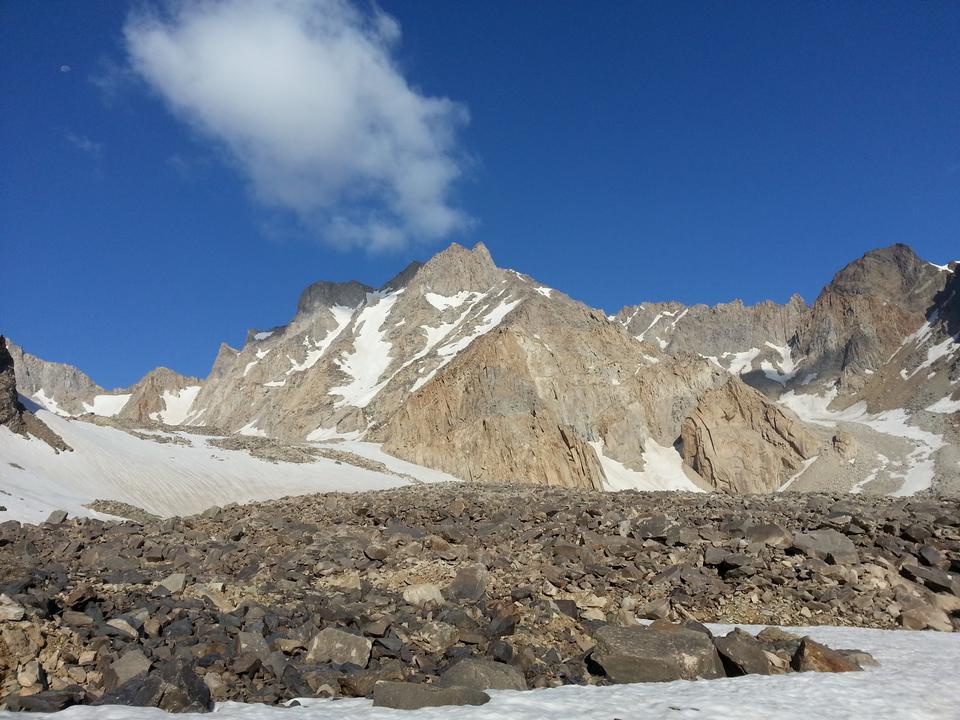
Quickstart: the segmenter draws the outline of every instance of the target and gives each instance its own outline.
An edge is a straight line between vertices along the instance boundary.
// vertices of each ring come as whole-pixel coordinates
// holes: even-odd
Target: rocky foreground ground
[[[787,494],[734,497],[715,494],[599,493],[531,487],[484,487],[449,484],[370,493],[321,495],[213,509],[199,516],[118,522],[66,518],[56,512],[44,526],[0,523],[0,694],[8,709],[55,709],[78,701],[158,705],[170,710],[205,709],[211,699],[275,703],[303,696],[368,696],[393,707],[484,700],[482,690],[813,670],[857,669],[868,656],[830,650],[776,631],[711,638],[701,622],[795,625],[834,624],[950,631],[960,629],[960,499]],[[637,624],[642,618],[657,621],[647,630]]]

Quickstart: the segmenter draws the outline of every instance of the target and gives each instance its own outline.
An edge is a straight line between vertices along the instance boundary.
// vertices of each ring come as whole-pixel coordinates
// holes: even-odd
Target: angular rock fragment
[[[407,710],[414,710],[427,707],[456,706],[470,705],[475,706],[486,704],[490,700],[490,696],[481,691],[470,688],[454,686],[438,687],[415,683],[405,682],[381,681],[374,686],[373,706]]]

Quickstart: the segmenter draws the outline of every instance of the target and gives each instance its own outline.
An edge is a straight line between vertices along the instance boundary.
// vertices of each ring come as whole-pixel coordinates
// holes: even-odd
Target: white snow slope
[[[289,708],[227,702],[217,706],[214,713],[224,720],[434,720],[589,720],[808,720],[868,719],[873,720],[955,720],[960,706],[960,684],[952,680],[960,663],[960,634],[834,627],[795,629],[833,647],[862,649],[873,654],[882,666],[855,673],[796,673],[779,676],[752,676],[706,681],[631,684],[605,687],[575,686],[527,691],[490,691],[491,701],[484,706],[440,707],[407,712],[373,707],[369,699],[301,700],[302,706]],[[56,720],[165,720],[171,716],[156,708],[76,706],[55,714]],[[731,626],[711,626],[715,633],[726,633]],[[176,717],[201,719],[204,715],[182,714]],[[13,713],[0,713],[5,720],[13,720]],[[760,628],[745,626],[753,633]]]
[[[58,454],[43,441],[18,435],[0,427],[0,505],[8,509],[0,512],[0,520],[15,519],[28,522],[42,522],[53,509],[64,509],[72,515],[96,515],[82,506],[98,498],[128,502],[160,516],[192,514],[211,506],[319,492],[376,490],[410,483],[400,477],[323,459],[310,463],[274,463],[260,460],[242,451],[223,450],[209,445],[210,437],[179,432],[174,435],[187,441],[189,446],[141,439],[120,430],[63,418],[41,409],[37,415],[65,440],[74,450]],[[425,481],[437,480],[436,474],[426,470],[418,476],[419,465],[405,464],[402,470]]]
[[[647,491],[668,491],[673,490],[693,492],[704,492],[687,477],[683,470],[683,462],[678,452],[672,447],[663,447],[648,437],[645,443],[643,457],[645,464],[643,471],[632,470],[604,453],[604,444],[602,440],[589,442],[596,452],[605,476],[604,489],[610,491],[634,490]]]
[[[891,494],[897,496],[912,495],[929,488],[933,483],[936,466],[935,454],[946,444],[942,436],[928,431],[910,423],[911,417],[903,408],[872,415],[867,413],[865,403],[861,402],[839,411],[830,410],[828,406],[837,395],[836,389],[832,388],[826,395],[797,394],[792,390],[781,395],[779,402],[789,408],[803,421],[829,427],[836,427],[838,422],[858,423],[880,433],[907,440],[913,444],[914,448],[905,459],[905,471],[894,475],[902,481],[901,487]]]

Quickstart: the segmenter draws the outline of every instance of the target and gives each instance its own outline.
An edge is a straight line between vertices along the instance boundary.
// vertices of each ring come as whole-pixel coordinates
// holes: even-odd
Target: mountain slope
[[[482,243],[471,250],[454,244],[425,263],[412,263],[379,289],[359,283],[315,283],[303,291],[289,323],[249,333],[242,349],[222,345],[209,377],[202,381],[159,368],[127,390],[105,391],[77,370],[16,353],[17,378],[36,401],[62,413],[92,412],[128,426],[201,426],[211,434],[278,438],[285,443],[346,444],[359,440],[377,444],[393,456],[473,482],[520,482],[601,489],[702,489],[741,492],[820,488],[889,492],[959,485],[957,460],[958,288],[954,269],[926,264],[904,245],[871,251],[839,272],[810,307],[796,295],[785,305],[767,302],[748,307],[737,301],[714,307],[645,302],[610,317],[513,270],[498,268]]]

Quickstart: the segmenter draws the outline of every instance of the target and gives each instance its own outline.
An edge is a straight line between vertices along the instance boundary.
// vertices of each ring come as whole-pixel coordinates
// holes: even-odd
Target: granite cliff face
[[[704,394],[695,410],[682,422],[681,437],[683,460],[700,474],[714,489],[730,493],[759,493],[776,491],[804,467],[804,461],[816,457],[821,451],[822,441],[793,416],[755,390],[732,378],[727,383]]]
[[[478,483],[517,482],[596,489],[711,489],[726,492],[769,492],[790,483],[804,489],[847,487],[913,487],[890,457],[902,454],[907,476],[921,459],[931,482],[955,482],[956,424],[951,422],[959,377],[957,281],[953,266],[932,266],[901,244],[868,253],[839,272],[810,307],[797,295],[781,306],[770,301],[747,307],[738,301],[712,307],[646,302],[608,316],[513,270],[498,268],[483,245],[468,249],[455,244],[423,264],[413,263],[378,289],[359,283],[316,282],[302,293],[289,323],[251,332],[239,350],[223,344],[208,378],[202,381],[159,368],[129,389],[105,391],[72,367],[46,362],[14,349],[20,391],[49,409],[73,416],[92,413],[135,424],[203,426],[210,432],[274,438],[285,443],[377,442],[388,454]],[[895,443],[875,414],[903,409],[903,422],[925,422],[924,436],[908,427]]]

